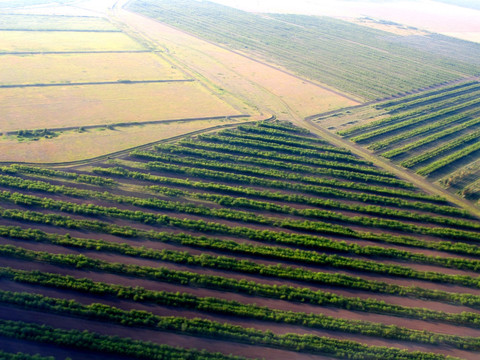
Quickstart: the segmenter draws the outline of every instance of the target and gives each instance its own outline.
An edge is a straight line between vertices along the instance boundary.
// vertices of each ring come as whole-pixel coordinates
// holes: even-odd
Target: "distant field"
[[[7,29],[18,29],[23,30],[27,29],[32,30],[79,30],[120,31],[114,25],[104,18],[79,16],[80,17],[70,16],[52,16],[24,15],[21,14],[17,15],[1,15],[0,20],[0,30]]]
[[[54,1],[50,0],[0,0],[0,9],[17,8],[19,8],[27,6],[31,6],[40,5],[51,3]],[[61,4],[66,4],[74,2],[74,0],[57,0],[54,2]]]
[[[433,180],[442,179],[440,183],[445,186],[455,188],[464,196],[475,199],[480,196],[480,188],[477,181],[478,165],[473,166],[480,158],[480,81],[470,81],[377,104],[373,107],[353,111],[350,115],[343,114],[338,118],[355,118],[356,122],[345,123],[346,129],[337,131],[340,135],[347,136],[353,141],[422,175],[427,176]],[[338,124],[346,120],[337,120]]]
[[[93,37],[91,32],[61,32],[37,31],[33,32],[29,31],[0,31],[0,53],[19,52],[64,52],[75,51],[79,52],[90,51],[110,51],[145,50],[141,45],[134,41],[123,33],[95,33]]]
[[[15,55],[5,55],[1,56],[0,75],[0,85],[15,84],[43,84],[77,82],[84,82],[128,80],[158,80],[186,79],[185,74],[172,66],[159,56],[149,53],[78,53],[76,54]]]
[[[346,97],[341,93],[331,91],[322,84],[313,84],[254,60],[212,44],[181,31],[137,14],[121,10],[117,15],[119,19],[146,36],[154,42],[170,50],[162,55],[174,61],[184,65],[210,84],[214,91],[228,102],[243,101],[239,106],[247,111],[253,111],[248,109],[258,109],[266,118],[275,113],[280,117],[300,117],[336,109],[358,103],[354,100]]]
[[[208,2],[201,2],[190,0],[169,1],[165,0],[146,1],[133,1],[128,8],[211,41],[270,60],[296,73],[365,99],[376,99],[465,77],[480,73],[480,46],[447,38],[425,37],[405,37],[334,19],[296,15],[271,14],[267,15],[249,13]]]
[[[248,118],[231,120],[227,119],[217,120],[200,120],[159,124],[135,125],[124,127],[90,129],[84,132],[70,131],[59,133],[57,137],[50,139],[42,139],[35,141],[27,141],[19,142],[15,136],[0,138],[0,162],[4,161],[44,163],[49,162],[67,162],[87,159],[108,154],[153,142],[220,125],[233,124],[243,121],[248,121]]]
[[[2,117],[1,132],[18,130],[52,128],[72,126],[103,125],[115,123],[204,117],[236,115],[240,113],[208,92],[200,85],[194,82],[183,82],[181,83],[162,83],[73,86],[0,89],[0,98],[2,98]]]

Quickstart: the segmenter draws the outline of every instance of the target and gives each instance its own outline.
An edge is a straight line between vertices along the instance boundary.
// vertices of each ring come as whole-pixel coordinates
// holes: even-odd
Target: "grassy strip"
[[[257,123],[259,127],[276,131],[281,131],[289,133],[305,135],[308,136],[308,135],[312,135],[308,130],[294,125],[288,122],[282,121],[265,121]]]
[[[271,122],[267,122],[259,122],[254,125],[240,125],[236,128],[243,132],[257,134],[262,134],[279,138],[284,138],[290,140],[297,140],[304,141],[316,144],[329,144],[325,140],[315,136],[306,129],[301,129],[306,131],[298,135],[290,131],[286,131],[280,128],[266,127],[265,124],[271,124]],[[292,124],[291,126],[292,130],[294,127]]]
[[[184,139],[173,145],[154,146],[154,149],[159,150],[174,148],[179,148],[184,149],[188,148],[192,151],[199,150],[223,154],[232,154],[281,161],[294,164],[302,164],[318,166],[322,166],[327,162],[331,162],[336,164],[336,166],[347,166],[352,167],[355,169],[359,168],[376,170],[378,175],[389,177],[395,177],[393,174],[374,168],[371,163],[355,165],[350,163],[340,162],[336,161],[323,153],[319,153],[316,157],[308,157],[281,153],[274,151],[268,151],[242,146],[220,143],[196,141],[189,139]]]
[[[452,103],[447,99],[439,104],[437,103],[431,104],[412,110],[380,119],[364,124],[357,125],[344,130],[338,131],[337,133],[342,136],[349,136],[358,132],[365,131],[371,131],[376,128],[382,129],[383,127],[397,124],[420,117],[420,116],[431,113],[437,110],[439,105],[448,105]]]
[[[391,100],[380,103],[375,105],[375,108],[380,109],[391,107],[395,107],[397,105],[408,104],[414,101],[417,102],[418,100],[423,101],[423,99],[429,99],[438,96],[443,96],[443,94],[452,92],[463,91],[464,88],[469,88],[474,87],[478,85],[478,81],[471,81],[461,84],[456,84],[443,87],[439,89],[431,90],[423,92],[419,94],[415,94],[406,96],[399,99]]]

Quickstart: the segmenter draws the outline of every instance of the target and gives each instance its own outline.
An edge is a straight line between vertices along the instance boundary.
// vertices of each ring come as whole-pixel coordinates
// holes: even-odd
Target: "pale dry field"
[[[77,82],[117,81],[126,79],[133,80],[161,80],[186,79],[185,74],[171,65],[159,56],[149,53],[77,53],[71,54],[20,55],[2,55],[0,65],[0,85],[17,84],[43,84]]]
[[[384,23],[367,18],[344,18],[341,20],[350,21],[356,24],[391,33],[402,36],[409,36],[418,35],[422,36],[424,35],[428,35],[428,32],[421,30],[417,28],[398,24],[390,24]]]
[[[289,74],[284,73],[265,64],[253,60],[234,52],[222,48],[142,16],[119,9],[116,14],[121,21],[127,24],[138,33],[147,37],[153,42],[164,47],[173,60],[178,62],[201,76],[211,84],[211,88],[222,96],[227,101],[231,102],[232,97],[238,98],[245,104],[259,111],[264,116],[275,114],[280,117],[289,117],[302,118],[309,115],[355,104],[356,102],[326,89],[306,82]]]
[[[73,131],[62,133],[58,137],[51,139],[42,139],[34,141],[19,142],[15,139],[0,138],[0,162],[27,162],[42,163],[67,162],[88,159],[139,146],[145,144],[221,125],[233,124],[250,120],[247,118],[230,120],[205,120],[123,127],[117,127],[112,130],[106,129],[93,129],[80,133]]]
[[[141,45],[122,33],[102,33],[76,32],[22,31],[0,31],[0,53],[17,52],[61,52],[76,51],[80,52],[85,51],[126,51],[145,50]]]
[[[46,30],[117,30],[115,26],[105,18],[80,16],[61,16],[39,15],[0,15],[0,29],[17,29]]]
[[[79,127],[89,125],[101,125],[128,122],[140,122],[175,119],[237,115],[241,113],[212,95],[197,82],[182,82],[180,83],[152,83],[49,87],[17,88],[4,88],[0,90],[2,118],[0,132],[28,129],[58,128],[65,127]]]

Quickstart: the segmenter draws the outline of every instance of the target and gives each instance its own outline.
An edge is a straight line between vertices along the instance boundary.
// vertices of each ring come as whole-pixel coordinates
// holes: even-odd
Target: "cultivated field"
[[[238,110],[213,94],[201,81],[165,59],[159,52],[151,51],[102,17],[86,17],[31,15],[0,15],[0,28],[11,30],[0,30],[0,92],[2,117],[0,131],[4,136],[0,140],[2,151],[1,161],[63,162],[98,156],[147,143],[224,124],[225,117],[254,114],[249,108],[234,104]],[[163,125],[158,122],[182,119],[194,120],[174,125]],[[133,127],[115,126],[135,123]],[[25,31],[11,31],[15,26]],[[115,130],[104,130],[108,126],[114,126]],[[37,137],[39,129],[44,132]],[[238,119],[227,120],[236,123]]]
[[[0,168],[0,284],[0,348],[80,359],[110,359],[128,354],[130,358],[172,358],[233,359],[229,354],[250,358],[323,360],[352,358],[387,359],[446,359],[446,355],[474,360],[480,355],[479,335],[480,293],[478,283],[480,223],[468,213],[447,203],[444,199],[427,194],[347,152],[286,123],[263,122],[156,146],[149,150],[138,150],[117,160],[65,171],[14,165]]]
[[[267,118],[271,113],[279,116],[303,118],[314,113],[332,110],[358,103],[355,99],[348,98],[344,95],[326,88],[321,84],[310,83],[293,75],[271,66],[268,62],[255,60],[220,47],[143,16],[120,9],[115,13],[115,17],[148,39],[153,46],[157,46],[164,51],[163,55],[172,61],[183,65],[205,80],[226,102],[231,103],[237,98],[244,103],[239,105],[246,111],[250,108],[255,109]]]
[[[45,84],[65,83],[119,81],[128,79],[130,81],[155,80],[176,80],[187,79],[184,73],[167,62],[157,54],[132,52],[134,53],[87,53],[28,55],[21,56],[15,55],[5,55],[1,56],[2,64],[0,71],[0,85]]]
[[[195,82],[166,82],[162,83],[118,84],[52,87],[0,88],[0,96],[3,100],[3,112],[1,132],[31,129],[56,128],[136,122],[143,122],[174,119],[237,115],[241,114],[211,95],[202,86]]]
[[[52,16],[46,15],[42,16],[36,15],[5,15],[0,16],[0,30],[72,30],[77,31],[82,30],[86,31],[87,30],[98,32],[105,31],[120,31],[114,25],[105,18],[86,16],[81,16],[77,17],[73,16]]]
[[[476,81],[469,81],[397,99],[379,103],[369,107],[355,109],[348,114],[338,114],[335,119],[325,119],[324,127],[336,122],[336,127],[331,125],[330,130],[340,129],[338,133],[386,158],[433,180],[440,180],[440,184],[451,187],[463,196],[476,200],[480,195],[478,185],[477,161],[480,157],[480,83]]]
[[[28,53],[43,52],[76,52],[99,51],[134,51],[145,50],[143,47],[121,32],[97,32],[94,36],[89,32],[51,31],[0,31],[0,53],[11,53],[24,52]]]
[[[0,142],[0,162],[61,163],[89,159],[114,153],[124,150],[194,132],[225,125],[248,121],[249,118],[198,120],[166,122],[160,122],[156,124],[132,124],[128,126],[99,127],[90,129],[54,131],[52,137],[46,138],[38,135],[33,142],[31,137],[20,137],[12,135],[4,137]],[[16,152],[11,152],[13,147]]]
[[[444,37],[408,37],[397,35],[334,19],[296,15],[272,14],[266,15],[249,13],[208,2],[201,2],[190,0],[175,1],[157,0],[148,2],[134,1],[127,6],[130,9],[229,48],[244,52],[261,59],[267,59],[300,75],[317,81],[364,99],[376,99],[478,74],[480,70],[479,54],[480,46]],[[216,22],[210,21],[213,16]]]

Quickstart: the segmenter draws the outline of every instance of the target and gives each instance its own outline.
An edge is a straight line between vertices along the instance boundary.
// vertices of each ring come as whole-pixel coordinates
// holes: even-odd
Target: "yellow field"
[[[142,46],[124,34],[122,33],[102,33],[76,32],[20,31],[0,31],[0,53],[17,52],[48,52],[53,51],[57,52],[68,51],[111,51],[134,50],[145,50]]]
[[[196,82],[176,83],[119,84],[105,85],[48,87],[0,89],[2,120],[0,124],[0,132],[27,129],[37,129],[92,125],[100,125],[125,122],[138,122],[171,119],[238,115],[239,113],[230,106],[212,95]]]
[[[116,29],[114,25],[104,18],[96,17],[55,16],[22,15],[1,15],[0,29],[21,29],[44,30],[107,30],[114,30]]]
[[[198,76],[202,76],[225,100],[231,102],[232,95],[242,101],[250,107],[257,109],[265,116],[272,114],[279,116],[300,118],[317,113],[356,104],[356,102],[319,86],[307,83],[300,79],[243,56],[214,45],[142,16],[119,9],[116,14],[121,21],[127,24],[138,33],[146,35],[151,41],[167,49],[172,60],[184,65]]]
[[[83,53],[79,54],[25,55],[2,55],[0,65],[0,84],[35,84],[50,83],[83,82],[114,81],[127,79],[132,80],[143,80],[160,79],[164,80],[177,79],[186,79],[185,75],[160,57],[149,53],[112,53],[108,54],[90,53]]]
[[[236,120],[207,120],[128,127],[119,127],[112,130],[91,130],[81,133],[71,131],[61,134],[58,138],[48,139],[42,139],[37,141],[19,142],[15,139],[0,139],[0,161],[35,162],[39,163],[50,162],[66,162],[87,159],[138,146],[144,144],[185,134],[219,125],[239,123],[249,119],[238,119]]]

